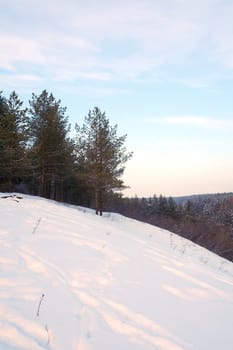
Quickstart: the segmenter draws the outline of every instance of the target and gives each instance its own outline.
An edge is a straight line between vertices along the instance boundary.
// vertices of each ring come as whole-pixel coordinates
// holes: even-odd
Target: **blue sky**
[[[117,1],[41,0],[0,0],[0,48],[0,89],[6,97],[14,89],[27,104],[32,92],[39,94],[44,88],[52,92],[57,99],[61,99],[62,105],[67,107],[67,113],[72,124],[83,122],[83,118],[95,105],[105,111],[112,124],[118,123],[119,135],[127,133],[127,149],[134,152],[132,160],[127,164],[124,176],[125,183],[131,187],[125,194],[130,195],[146,196],[155,194],[178,195],[201,193],[227,192],[233,190],[233,23],[233,0],[121,0]]]

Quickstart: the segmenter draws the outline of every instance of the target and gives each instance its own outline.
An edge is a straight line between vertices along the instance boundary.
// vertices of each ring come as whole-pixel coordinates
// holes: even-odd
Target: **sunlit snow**
[[[233,342],[233,264],[182,238],[167,231],[114,214],[106,214],[102,217],[98,217],[90,210],[62,204],[40,198],[23,195],[10,196],[0,193],[0,350],[7,350],[153,350],[231,350]]]

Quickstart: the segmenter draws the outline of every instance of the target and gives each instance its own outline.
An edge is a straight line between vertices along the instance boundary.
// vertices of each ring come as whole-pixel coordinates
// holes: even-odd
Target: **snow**
[[[62,204],[36,197],[21,195],[17,195],[4,198],[7,194],[0,194],[0,350],[7,350],[144,350],[207,350],[232,349],[233,339],[232,325],[233,321],[233,264],[185,239],[162,229],[135,221],[116,214],[107,213],[102,217],[98,217],[90,210]]]

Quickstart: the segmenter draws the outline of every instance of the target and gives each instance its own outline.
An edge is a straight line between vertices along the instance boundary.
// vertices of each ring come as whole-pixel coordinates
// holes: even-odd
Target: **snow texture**
[[[23,195],[8,195],[1,193],[0,201],[0,350],[7,350],[184,350],[231,350],[233,345],[233,264],[183,238],[164,230],[126,218],[120,215],[108,213],[101,217],[96,216],[91,210],[58,203],[40,198]]]

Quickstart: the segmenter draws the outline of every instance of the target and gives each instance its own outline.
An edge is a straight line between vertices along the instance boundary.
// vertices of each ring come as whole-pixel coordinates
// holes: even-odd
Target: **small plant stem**
[[[42,301],[45,295],[43,293],[42,295],[38,306],[37,313],[37,317],[39,317],[40,309]]]

